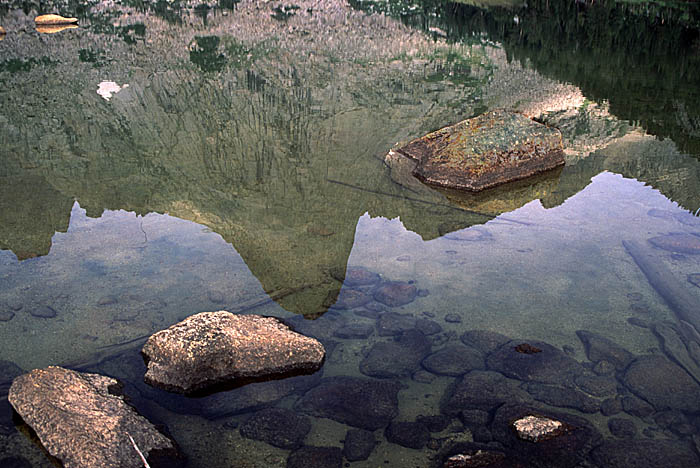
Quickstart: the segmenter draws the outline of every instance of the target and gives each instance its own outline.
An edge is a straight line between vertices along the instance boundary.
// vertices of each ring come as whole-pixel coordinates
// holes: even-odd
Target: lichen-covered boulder
[[[520,114],[503,110],[495,110],[441,129],[412,141],[394,151],[417,161],[413,174],[428,184],[472,191],[479,191],[512,181],[521,179],[564,165],[564,157],[561,134],[559,130],[545,126]]]
[[[166,462],[164,458],[178,456],[174,442],[160,432],[146,419],[125,402],[117,380],[97,374],[82,373],[58,367],[33,370],[14,379],[9,392],[9,401],[25,423],[35,431],[40,441],[49,454],[59,460],[65,468],[115,468],[144,467],[143,463],[129,436],[151,464],[164,463],[164,466],[173,466],[173,459]]]
[[[145,379],[148,384],[170,391],[188,394],[203,391],[220,384],[226,385],[314,372],[321,368],[325,355],[325,349],[319,341],[295,332],[275,318],[255,315],[238,315],[223,311],[197,313],[163,331],[157,332],[148,339],[142,350],[148,366]]]

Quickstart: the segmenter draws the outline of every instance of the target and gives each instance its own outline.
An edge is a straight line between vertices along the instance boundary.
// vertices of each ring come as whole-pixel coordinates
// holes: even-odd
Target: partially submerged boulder
[[[216,385],[227,385],[315,372],[321,367],[325,356],[325,349],[319,341],[295,332],[275,318],[255,315],[237,315],[224,311],[195,314],[165,330],[157,332],[148,339],[142,350],[148,366],[145,379],[148,384],[171,391],[188,394],[207,390]]]
[[[503,110],[495,110],[441,129],[413,141],[394,151],[417,161],[413,174],[428,184],[476,192],[537,174],[564,165],[564,157],[561,133],[556,129],[548,127],[517,113]]]
[[[64,467],[97,468],[135,468],[145,466],[133,444],[152,464],[156,458],[178,455],[174,442],[160,432],[146,419],[125,402],[124,396],[119,394],[120,386],[117,380],[97,374],[82,373],[54,366],[43,369],[37,369],[15,378],[9,392],[10,403],[26,424],[32,428],[49,454],[59,460]]]

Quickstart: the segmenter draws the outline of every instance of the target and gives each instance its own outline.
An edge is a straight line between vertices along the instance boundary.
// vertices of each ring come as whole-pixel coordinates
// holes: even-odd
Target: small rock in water
[[[515,347],[515,351],[522,354],[530,354],[541,353],[542,349],[538,348],[527,343],[523,343],[516,346]]]
[[[325,447],[305,446],[291,453],[287,460],[287,468],[342,468],[342,450],[337,447]]]
[[[6,322],[11,320],[15,315],[15,313],[9,310],[6,310],[0,309],[0,322]]]
[[[442,332],[442,327],[436,322],[432,320],[420,318],[415,321],[415,328],[420,331],[427,336],[436,334]]]
[[[622,401],[618,398],[611,398],[604,400],[601,404],[601,413],[606,416],[616,415],[623,411]]]
[[[676,253],[693,254],[700,254],[700,236],[682,233],[676,233],[650,238],[648,242],[659,248]]]
[[[23,307],[23,303],[19,301],[11,301],[7,304],[11,311],[17,312],[20,311]]]
[[[480,352],[474,349],[460,344],[448,347],[430,355],[422,361],[422,366],[429,371],[438,375],[457,376],[462,375],[472,370],[479,370],[484,368],[484,357]]]
[[[536,442],[553,438],[563,433],[565,429],[564,425],[559,421],[553,420],[548,418],[530,415],[514,421],[512,425],[520,439]]]
[[[460,323],[462,322],[462,318],[459,314],[455,313],[449,313],[445,315],[444,320],[449,323]]]
[[[38,318],[53,318],[57,316],[57,311],[50,306],[43,305],[32,309],[30,312],[31,315]]]
[[[570,381],[577,375],[583,373],[584,369],[580,363],[568,356],[561,350],[545,342],[535,342],[525,343],[530,347],[541,350],[540,352],[527,353],[519,352],[515,349],[524,342],[521,341],[512,341],[507,343],[488,355],[487,360],[487,367],[510,377],[526,381],[534,381],[559,385]]]
[[[333,307],[337,309],[351,309],[363,306],[372,300],[372,297],[368,294],[360,290],[348,288],[342,288]]]
[[[475,227],[469,227],[471,228],[464,229],[449,233],[444,235],[444,238],[451,240],[458,241],[474,242],[485,241],[493,239],[493,235],[487,230],[483,228]]]
[[[593,372],[600,376],[604,376],[609,375],[615,372],[615,366],[607,360],[602,360],[597,362],[593,368]]]
[[[399,307],[413,302],[417,295],[417,288],[411,284],[403,282],[387,282],[377,288],[374,293],[374,299],[379,302],[390,307]]]
[[[631,317],[627,319],[628,323],[634,326],[642,328],[649,328],[650,326],[649,322],[646,321],[637,317]]]
[[[416,372],[411,377],[413,381],[421,383],[431,383],[435,380],[436,376],[433,374],[429,372],[422,370],[420,370]]]
[[[301,447],[306,436],[311,431],[311,422],[309,418],[304,416],[299,415],[289,409],[279,408],[269,408],[260,411],[251,416],[248,420],[241,425],[240,430],[242,436],[246,438],[263,441],[271,445],[284,449],[295,449]]]
[[[395,378],[408,377],[420,368],[420,362],[430,353],[431,344],[421,332],[416,330],[406,330],[395,341],[375,343],[367,355],[359,364],[360,372],[368,376],[379,378]]]
[[[608,420],[608,427],[612,435],[618,438],[622,438],[629,439],[634,438],[637,434],[637,430],[636,426],[632,420],[624,418],[612,418]]]
[[[344,286],[351,287],[355,287],[372,285],[378,283],[381,278],[378,274],[361,267],[348,267],[344,274],[336,274],[332,272],[332,276],[340,281],[343,281]]]
[[[659,209],[653,208],[655,209],[650,209],[647,213],[648,216],[660,219],[672,220],[674,217],[674,212],[669,210],[665,210]]]
[[[486,330],[467,330],[460,338],[465,345],[471,346],[485,353],[490,353],[511,340],[510,338],[499,333]]]
[[[388,441],[408,448],[419,449],[423,448],[427,443],[430,438],[430,433],[425,425],[419,422],[393,422],[385,429],[385,435]]]
[[[501,452],[482,450],[476,450],[469,453],[457,454],[449,457],[443,464],[443,468],[474,468],[483,467],[487,468],[493,466],[511,466],[509,465],[501,465],[501,463],[507,457]],[[520,465],[511,465],[517,467]]]
[[[575,332],[586,348],[587,357],[593,362],[598,362],[602,360],[606,360],[614,365],[617,370],[624,370],[634,358],[634,355],[609,339],[592,332],[581,330]]]
[[[692,273],[687,276],[687,280],[692,284],[698,287],[700,287],[700,273]]]
[[[405,331],[415,328],[417,322],[416,318],[409,314],[401,314],[394,312],[388,312],[381,315],[377,323],[378,333],[381,336],[393,336],[398,335]]]
[[[650,404],[645,401],[641,399],[631,395],[627,395],[622,398],[621,401],[623,409],[628,414],[642,418],[644,418],[654,413],[654,408]]]
[[[107,295],[102,297],[98,300],[97,305],[102,306],[110,305],[114,304],[118,302],[118,298],[115,296],[111,295]]]
[[[694,215],[688,212],[682,212],[674,214],[674,218],[679,222],[684,225],[696,227],[700,226],[700,217]]]
[[[417,294],[418,297],[426,297],[430,294],[429,290],[425,289],[418,289]]]
[[[334,336],[339,338],[348,339],[363,339],[368,337],[374,332],[374,328],[371,324],[363,323],[354,323],[338,329],[334,332]]]
[[[385,311],[386,310],[385,306],[376,301],[372,301],[364,305],[365,309],[369,310],[370,311],[380,313]]]
[[[406,262],[411,260],[411,256],[409,255],[403,255],[396,258],[396,261],[401,262]]]
[[[213,290],[209,290],[207,294],[209,301],[216,304],[220,304],[224,302],[224,294],[220,291]]]
[[[367,460],[377,444],[373,432],[361,429],[349,429],[346,434],[344,441],[343,454],[349,462]]]

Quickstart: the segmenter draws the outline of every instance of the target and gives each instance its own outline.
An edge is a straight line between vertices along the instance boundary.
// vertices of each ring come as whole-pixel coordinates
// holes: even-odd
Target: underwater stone
[[[654,237],[649,239],[649,242],[653,245],[659,248],[676,253],[691,254],[691,255],[700,254],[700,236],[690,234],[678,233]]]
[[[473,409],[469,410],[464,410],[460,412],[459,417],[462,422],[465,426],[469,428],[473,428],[481,426],[486,426],[490,420],[490,416],[488,412],[482,410]]]
[[[432,415],[428,416],[420,415],[416,418],[416,422],[423,424],[427,428],[429,432],[440,432],[446,429],[452,420],[453,418],[449,416],[440,414],[441,415]]]
[[[496,410],[491,427],[494,440],[502,444],[507,451],[515,456],[528,467],[547,468],[572,468],[578,466],[586,457],[590,450],[602,441],[602,437],[591,423],[585,419],[568,413],[562,413],[515,404],[505,404]],[[533,416],[558,422],[562,424],[562,430],[555,432],[555,437],[542,439],[540,437],[536,443],[521,439],[513,428],[513,422],[528,416]]]
[[[403,282],[386,282],[379,286],[374,293],[374,299],[383,304],[390,307],[399,307],[410,303],[414,301],[417,295],[417,288],[411,284]]]
[[[572,388],[566,388],[559,386],[532,382],[527,385],[527,391],[537,400],[553,406],[578,409],[580,411],[586,413],[596,413],[599,409],[599,404],[597,400],[579,391]]]
[[[605,360],[601,360],[596,363],[592,369],[594,373],[600,376],[607,376],[612,375],[615,371],[615,366],[610,362]]]
[[[287,468],[342,468],[342,452],[340,448],[336,447],[323,447],[305,446],[291,453],[287,460]]]
[[[449,313],[445,315],[444,320],[449,323],[460,323],[462,322],[462,318],[459,314],[455,313]]]
[[[343,455],[349,462],[366,460],[371,454],[377,443],[373,432],[362,429],[349,429],[346,434],[344,441],[343,451]]]
[[[525,381],[531,381],[561,385],[571,383],[576,375],[583,373],[583,368],[580,363],[568,356],[561,350],[543,342],[530,342],[531,346],[541,349],[540,353],[526,354],[516,351],[516,347],[523,342],[515,340],[507,343],[488,355],[486,360],[488,369],[498,371],[507,376]]]
[[[686,468],[695,468],[700,465],[700,460],[690,444],[685,441],[650,439],[636,440],[624,439],[620,440],[607,440],[591,452],[592,459],[597,464],[606,468],[654,468],[663,467]]]
[[[431,352],[431,345],[428,339],[420,332],[416,330],[406,330],[395,341],[375,343],[365,358],[361,361],[359,366],[360,372],[368,376],[380,378],[396,378],[409,377],[420,368],[420,362]]]
[[[319,341],[294,332],[276,318],[253,315],[237,315],[224,311],[195,314],[176,324],[149,337],[142,350],[148,366],[145,378],[146,383],[177,393],[190,393],[206,389],[216,385],[252,379],[266,379],[293,374],[312,373],[321,368],[325,355],[325,349]]]
[[[117,380],[97,374],[82,373],[58,367],[50,367],[43,369],[37,369],[16,378],[10,388],[9,401],[20,416],[36,433],[44,448],[67,468],[110,468],[143,467],[142,462],[128,437],[129,434],[147,458],[164,456],[169,457],[178,455],[174,442],[161,433],[147,420],[126,403]]]
[[[462,410],[477,409],[488,411],[507,402],[529,402],[533,399],[527,392],[519,388],[519,382],[505,377],[500,373],[489,371],[473,371],[463,376],[458,382],[446,389],[440,404],[442,413],[450,415],[458,415]]]
[[[595,375],[580,375],[575,378],[576,385],[585,392],[596,397],[603,397],[615,395],[617,392],[617,382],[615,378]]]
[[[34,317],[41,318],[53,318],[57,316],[57,311],[50,306],[46,305],[42,305],[37,307],[30,310],[30,314]]]
[[[398,392],[401,387],[399,383],[392,381],[350,377],[331,377],[323,379],[318,386],[308,391],[295,405],[295,409],[317,417],[324,417],[359,428],[374,430],[385,427],[394,418],[398,415]]]
[[[426,357],[421,364],[427,370],[437,375],[458,376],[466,373],[472,370],[480,370],[484,369],[484,358],[483,354],[473,348],[462,345],[453,345],[440,350]]]
[[[372,300],[371,296],[363,291],[357,289],[347,288],[342,288],[339,293],[335,302],[333,305],[334,308],[343,310],[347,309],[351,309],[363,306]],[[330,295],[335,296],[335,292],[331,291]]]
[[[350,287],[366,286],[375,284],[379,282],[381,278],[378,274],[361,267],[348,267],[344,274],[341,272],[332,271],[331,274],[336,280],[343,282],[344,285]]]
[[[700,388],[694,380],[681,368],[662,356],[650,355],[637,358],[629,367],[624,376],[624,384],[637,395],[652,404],[657,410],[672,409],[691,412],[700,412]]]
[[[311,423],[310,418],[296,414],[293,410],[281,408],[268,408],[260,411],[254,414],[243,423],[240,428],[241,436],[251,439],[263,441],[271,445],[284,449],[295,449],[301,447],[306,436],[311,431]]]
[[[690,283],[698,287],[700,287],[700,273],[691,273],[693,274],[688,274],[687,279]]]
[[[601,403],[601,413],[606,416],[610,416],[613,415],[618,414],[623,411],[623,407],[622,402],[620,398],[608,398]]]
[[[381,315],[377,323],[378,332],[379,336],[392,336],[399,335],[403,332],[415,328],[418,320],[410,314],[402,314],[395,312],[388,312]]]
[[[460,339],[465,345],[473,347],[487,354],[495,350],[511,340],[510,338],[499,333],[486,330],[468,330],[461,335]]]
[[[340,328],[334,332],[334,336],[339,338],[346,339],[363,339],[369,337],[374,331],[374,326],[370,324],[366,323],[353,323],[341,328]]]
[[[0,309],[0,322],[6,322],[11,320],[15,315],[15,313],[9,310],[6,310]]]
[[[629,439],[634,438],[637,434],[637,429],[635,424],[632,420],[625,418],[612,418],[608,420],[608,427],[611,434],[618,438]]]
[[[654,412],[654,408],[650,404],[638,397],[631,395],[625,395],[621,400],[622,407],[625,412],[631,415],[639,417],[644,418],[648,416]]]
[[[596,363],[604,360],[611,363],[619,370],[624,370],[634,358],[633,354],[610,340],[595,333],[579,329],[576,333],[585,346],[588,359]]]
[[[115,304],[118,302],[118,298],[116,296],[112,295],[108,295],[100,298],[97,303],[98,306],[103,306]]]
[[[423,318],[417,318],[415,324],[415,328],[420,331],[427,336],[430,335],[434,335],[442,331],[442,326],[435,321]]]
[[[0,396],[7,395],[13,380],[24,373],[24,370],[22,369],[13,362],[8,360],[4,360],[0,359]]]
[[[385,436],[388,441],[408,448],[419,449],[423,448],[427,443],[430,438],[430,434],[427,428],[424,424],[417,422],[405,422],[393,422],[385,429]]]
[[[520,114],[503,110],[495,110],[436,131],[413,141],[395,151],[418,162],[412,174],[428,184],[472,191],[479,191],[512,181],[522,179],[564,165],[564,157],[561,133],[557,130],[536,122]]]

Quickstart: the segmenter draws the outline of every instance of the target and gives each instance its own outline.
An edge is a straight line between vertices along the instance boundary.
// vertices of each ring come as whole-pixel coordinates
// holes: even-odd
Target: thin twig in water
[[[139,449],[131,435],[128,433],[126,433],[134,448],[143,462],[145,468],[150,468],[150,466],[147,461],[140,449]]]

